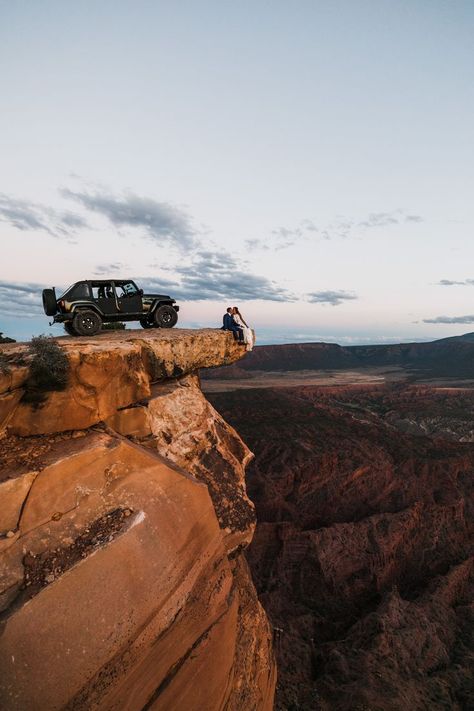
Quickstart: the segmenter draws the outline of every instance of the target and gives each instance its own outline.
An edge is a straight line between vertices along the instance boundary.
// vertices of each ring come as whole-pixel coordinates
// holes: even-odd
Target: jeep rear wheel
[[[140,321],[140,325],[143,327],[141,328],[148,329],[152,328],[156,325],[151,321],[150,321],[146,318],[141,318]]]
[[[79,310],[74,317],[72,325],[77,334],[83,336],[93,336],[99,332],[102,324],[102,321],[100,317],[95,311],[89,310]]]
[[[162,328],[171,328],[177,323],[178,317],[176,310],[172,306],[166,305],[161,305],[154,313],[154,319],[156,325]]]
[[[64,329],[68,335],[72,336],[76,336],[78,335],[74,328],[72,324],[72,322],[65,322],[64,325]]]

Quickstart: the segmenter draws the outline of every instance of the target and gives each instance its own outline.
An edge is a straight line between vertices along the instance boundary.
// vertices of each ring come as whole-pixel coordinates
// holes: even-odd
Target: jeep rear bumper
[[[55,315],[53,319],[53,323],[61,323],[72,320],[72,315],[59,313]]]

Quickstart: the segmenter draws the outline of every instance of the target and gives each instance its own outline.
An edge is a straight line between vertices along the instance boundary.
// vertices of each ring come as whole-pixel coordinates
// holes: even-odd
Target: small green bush
[[[30,374],[26,384],[27,390],[23,399],[28,402],[42,402],[45,398],[45,393],[52,391],[60,391],[65,389],[68,381],[69,363],[67,356],[53,337],[41,335],[32,339],[29,346],[29,352],[33,357],[30,364]]]

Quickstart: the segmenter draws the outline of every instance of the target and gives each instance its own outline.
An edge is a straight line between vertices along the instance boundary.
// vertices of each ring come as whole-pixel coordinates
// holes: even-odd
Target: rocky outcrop
[[[244,351],[221,331],[174,331],[170,332],[109,334],[92,339],[59,340],[71,364],[67,388],[32,402],[28,397],[29,354],[23,344],[6,347],[9,369],[1,375],[3,424],[0,464],[0,707],[8,709],[107,709],[272,710],[275,681],[271,630],[257,596],[242,552],[254,533],[254,509],[246,494],[244,471],[251,454],[234,431],[217,413],[201,394],[196,369],[236,361]]]
[[[174,329],[163,331],[129,331],[107,334],[107,338],[65,338],[58,341],[69,359],[69,385],[64,391],[52,391],[41,405],[41,417],[27,396],[29,387],[29,362],[31,358],[26,343],[7,346],[1,350],[14,366],[0,371],[0,429],[8,424],[10,432],[23,436],[51,433],[89,427],[111,416],[118,410],[150,396],[151,383],[168,378],[175,378],[202,368],[231,364],[243,356],[242,348],[235,343],[230,336],[215,329],[189,330]]]
[[[402,387],[300,388],[219,393],[209,396],[217,408],[237,429],[256,455],[246,474],[250,495],[257,507],[258,526],[247,556],[260,598],[275,628],[279,676],[276,709],[313,711],[379,709],[383,711],[461,709],[474,708],[473,661],[474,446],[471,437],[474,392]]]

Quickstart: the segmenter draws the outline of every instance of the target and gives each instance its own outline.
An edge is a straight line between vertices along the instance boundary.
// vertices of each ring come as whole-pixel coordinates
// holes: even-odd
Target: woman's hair
[[[239,316],[242,320],[243,323],[247,328],[248,326],[245,321],[237,306],[234,306],[233,309]]]

